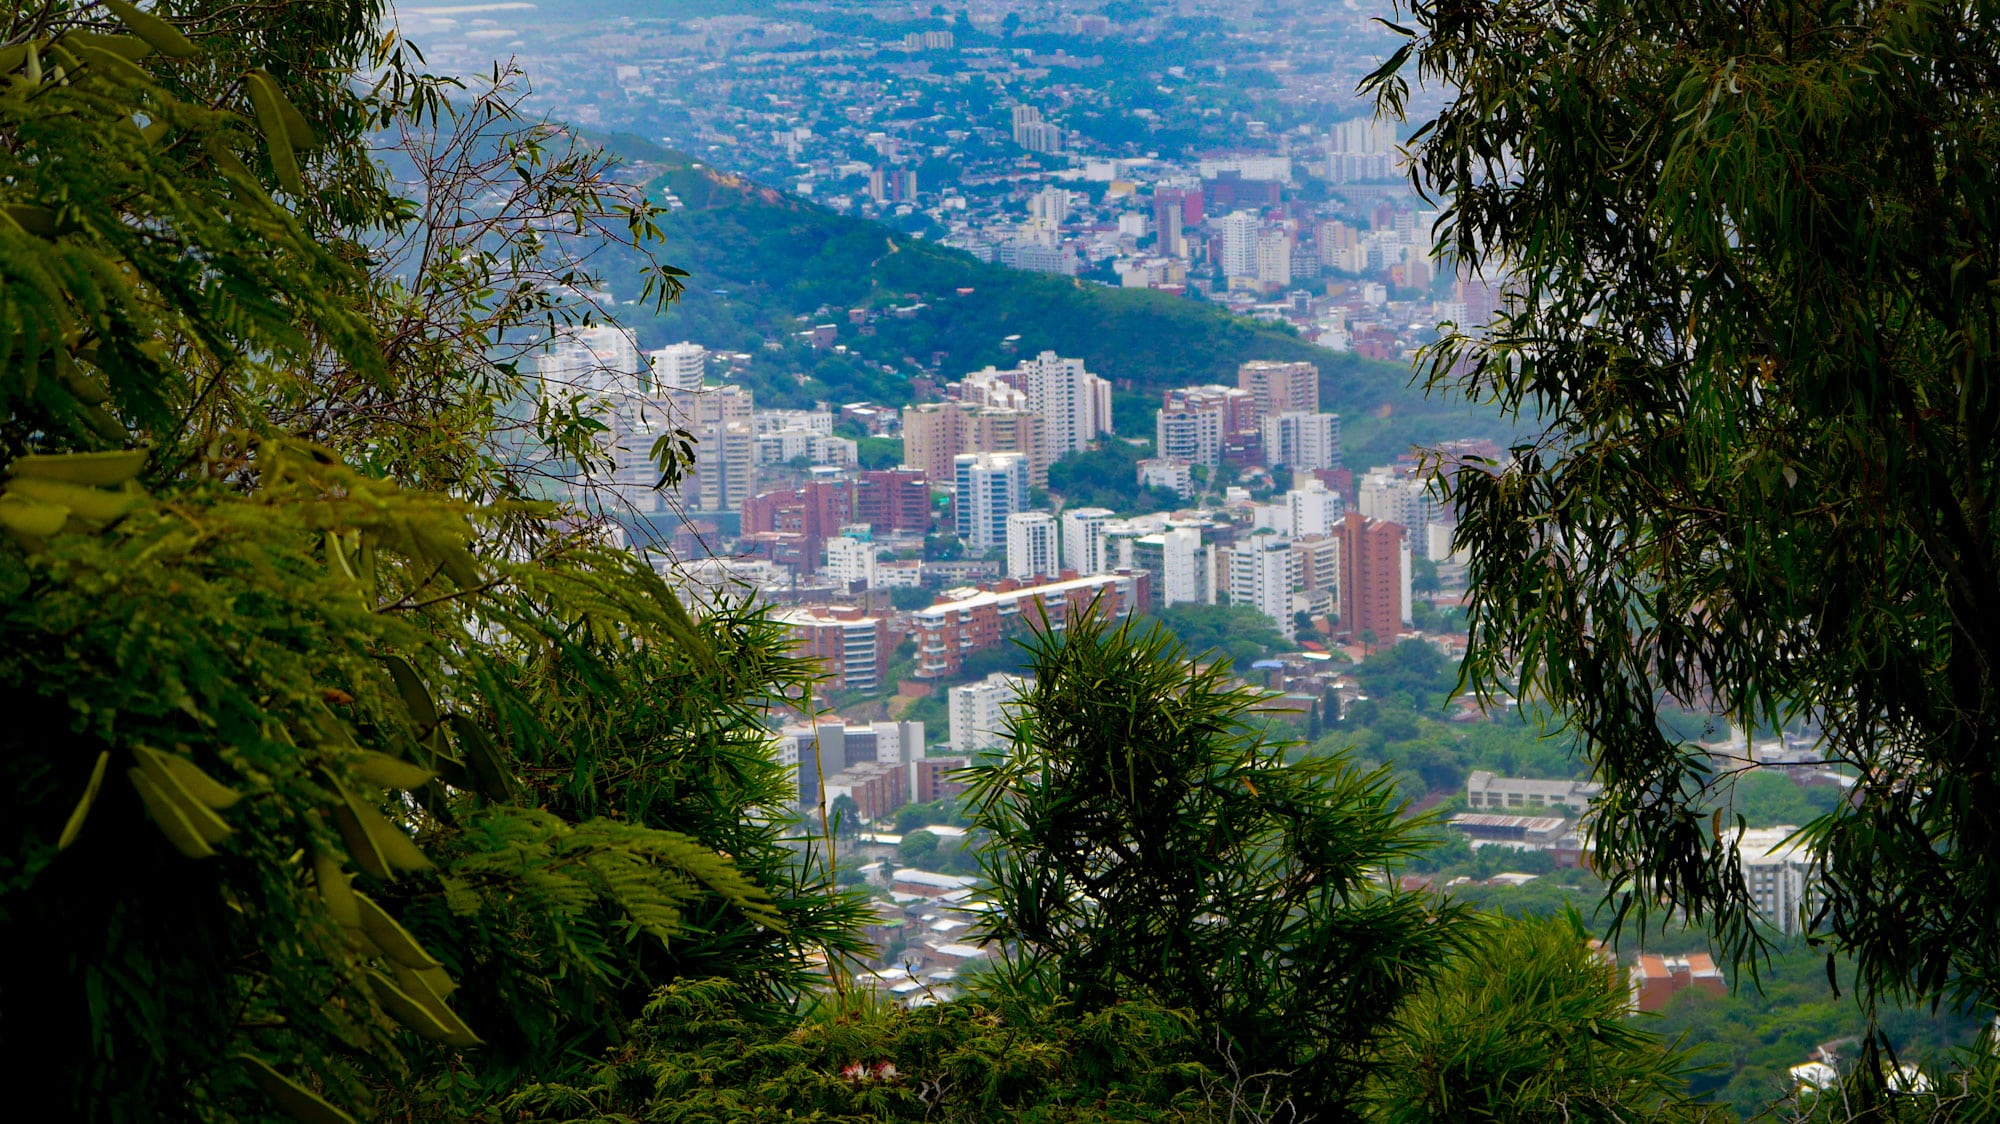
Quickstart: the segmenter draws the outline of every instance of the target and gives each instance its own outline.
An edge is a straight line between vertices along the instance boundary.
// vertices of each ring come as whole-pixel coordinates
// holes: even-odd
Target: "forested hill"
[[[1322,370],[1322,408],[1342,413],[1352,462],[1375,463],[1417,443],[1470,434],[1500,436],[1507,429],[1498,419],[1458,403],[1427,400],[1403,366],[1364,360],[1315,347],[1282,327],[1246,320],[1207,303],[1153,291],[1117,289],[993,265],[867,220],[848,218],[716,170],[639,139],[619,137],[608,142],[651,174],[649,189],[657,201],[672,195],[682,206],[664,221],[665,259],[690,273],[686,295],[661,318],[632,318],[646,347],[683,338],[756,357],[743,381],[771,406],[866,400],[901,406],[912,399],[911,377],[931,368],[946,381],[989,364],[1004,366],[1045,349],[1081,358],[1118,388],[1114,412],[1120,433],[1149,436],[1160,390],[1208,382],[1234,383],[1237,364],[1250,359],[1310,360]],[[848,354],[810,348],[796,333],[823,322],[836,324]],[[846,314],[856,307],[877,312],[866,335]],[[923,306],[897,317],[889,309]]]

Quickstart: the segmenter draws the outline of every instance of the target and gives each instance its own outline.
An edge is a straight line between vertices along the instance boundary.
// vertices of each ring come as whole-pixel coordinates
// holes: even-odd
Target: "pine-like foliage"
[[[1226,665],[1197,666],[1165,631],[1091,614],[1040,640],[1030,664],[1035,681],[1011,723],[1005,753],[973,767],[967,800],[994,841],[983,860],[996,908],[986,929],[1010,951],[994,985],[1010,1001],[1059,999],[1092,1008],[1131,998],[1189,1011],[1212,1043],[1218,1068],[1247,1067],[1286,1092],[1299,1110],[1322,1116],[1344,1112],[1376,1034],[1408,992],[1427,977],[1466,932],[1461,910],[1381,883],[1385,866],[1428,845],[1422,822],[1405,819],[1385,770],[1362,773],[1337,756],[1288,760],[1245,721],[1256,695],[1228,684]]]
[[[1364,1092],[1372,1118],[1386,1124],[1427,1124],[1463,1121],[1505,1121],[1532,1124],[1568,1122],[1695,1121],[1723,1119],[1716,1110],[1687,1102],[1688,1058],[1632,1017],[1627,981],[1614,963],[1589,946],[1581,920],[1574,912],[1549,919],[1492,924],[1398,1012]]]

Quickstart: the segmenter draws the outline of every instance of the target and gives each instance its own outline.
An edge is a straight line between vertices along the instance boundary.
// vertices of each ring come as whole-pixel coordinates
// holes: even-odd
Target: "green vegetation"
[[[1474,1120],[1553,1123],[1577,1120],[1706,1120],[1718,1115],[1688,1099],[1687,1080],[1694,1058],[1682,1052],[1662,1052],[1656,1034],[1625,1016],[1628,999],[1623,975],[1588,948],[1584,926],[1573,911],[1545,921],[1499,925],[1486,940],[1458,957],[1400,1011],[1367,1090],[1381,1120],[1398,1124]]]
[[[1852,955],[1865,1009],[1892,998],[1991,1013],[2000,997],[2000,777],[1991,766],[2000,736],[2000,565],[2000,402],[1986,374],[2000,357],[2000,217],[1991,171],[2000,155],[2000,93],[1957,76],[2000,67],[2000,40],[1988,12],[1920,5],[1587,3],[1506,2],[1488,6],[1414,5],[1414,39],[1371,81],[1391,111],[1403,103],[1403,66],[1413,57],[1427,87],[1454,93],[1417,133],[1412,178],[1451,203],[1439,236],[1469,267],[1504,267],[1518,300],[1485,338],[1446,338],[1428,354],[1429,382],[1521,412],[1537,433],[1505,473],[1457,473],[1458,534],[1471,550],[1471,681],[1548,700],[1607,790],[1596,825],[1598,860],[1635,925],[1665,913],[1706,924],[1733,961],[1754,957],[1764,938],[1726,831],[1705,813],[1726,781],[1700,748],[1667,733],[1661,710],[1703,702],[1746,727],[1770,729],[1809,719],[1856,786],[1806,827],[1828,876],[1813,933],[1821,950]],[[1880,1075],[1872,1044],[1859,1069]]]
[[[762,615],[729,606],[696,623],[641,559],[597,545],[564,511],[518,500],[522,482],[494,452],[523,388],[492,344],[519,325],[580,317],[543,283],[568,264],[559,242],[499,238],[481,222],[423,232],[438,268],[391,269],[412,225],[367,151],[373,127],[439,123],[442,91],[399,49],[378,58],[372,6],[184,4],[171,9],[198,37],[121,3],[102,16],[51,4],[8,23],[0,109],[0,320],[9,326],[0,377],[0,692],[13,719],[4,737],[7,855],[0,891],[9,1075],[65,1120],[350,1118],[346,1110],[464,1119],[519,1082],[576,1073],[658,984],[724,973],[766,1003],[805,989],[809,954],[852,946],[857,904],[826,889],[763,815],[787,784],[755,725],[765,699],[801,688],[809,672]],[[504,88],[475,95],[442,125],[490,130],[496,164],[433,166],[432,200],[481,195],[503,176],[516,204],[598,237],[646,238],[648,218],[602,178],[602,158],[513,120]],[[542,446],[588,465],[594,422],[557,403],[531,421]],[[349,75],[380,64],[382,86],[350,88]],[[671,273],[656,269],[654,300],[672,295]],[[494,304],[500,277],[524,291]]]
[[[1198,658],[1225,658],[1246,671],[1252,662],[1293,648],[1266,616],[1249,606],[1184,603],[1165,607],[1156,619]]]
[[[1123,514],[1143,514],[1173,510],[1184,505],[1178,494],[1168,489],[1142,488],[1138,482],[1137,462],[1150,453],[1119,438],[1103,441],[1097,449],[1065,456],[1049,465],[1049,489],[1062,496],[1067,507],[1106,507]]]

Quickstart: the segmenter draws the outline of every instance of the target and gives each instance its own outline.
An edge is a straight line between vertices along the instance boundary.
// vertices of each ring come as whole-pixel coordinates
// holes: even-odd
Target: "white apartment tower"
[[[1200,529],[1191,527],[1172,528],[1162,534],[1162,568],[1160,584],[1162,604],[1168,606],[1181,603],[1214,604],[1216,599],[1215,547],[1202,544]]]
[[[1079,508],[1063,512],[1061,519],[1061,559],[1063,566],[1081,575],[1108,573],[1114,568],[1107,546],[1106,525],[1116,514],[1110,510],[1102,508]]]
[[[1229,278],[1246,277],[1255,278],[1258,274],[1258,239],[1259,223],[1258,216],[1249,211],[1235,211],[1221,221],[1223,239],[1222,264],[1224,275]]]
[[[1307,478],[1300,486],[1287,493],[1285,498],[1289,509],[1289,531],[1296,538],[1332,536],[1341,526],[1345,511],[1344,500],[1340,493],[1328,490],[1318,478]]]
[[[684,341],[675,343],[649,353],[655,392],[666,390],[698,391],[702,389],[706,369],[707,349],[700,344]]]
[[[876,588],[876,549],[874,544],[843,536],[827,539],[825,546],[825,564],[821,572],[822,576],[842,585],[854,582],[863,582],[865,588]]]
[[[1341,429],[1339,416],[1332,414],[1285,412],[1262,419],[1263,445],[1267,463],[1274,467],[1283,466],[1296,470],[1333,469],[1341,466]]]
[[[956,533],[969,550],[986,551],[1006,544],[1008,534],[1008,517],[1025,508],[1028,486],[1028,462],[1025,453],[963,453],[954,458],[955,490],[954,504]]]
[[[1046,512],[1033,511],[1010,514],[1006,521],[1007,571],[1009,578],[1030,579],[1040,576],[1053,577],[1059,575],[1058,552],[1058,529],[1055,519]]]
[[[1295,626],[1292,615],[1292,598],[1297,562],[1289,539],[1277,534],[1261,533],[1237,543],[1231,555],[1229,590],[1231,603],[1254,608],[1272,621],[1274,626],[1288,641],[1295,638]]]
[[[1017,376],[1028,408],[1041,418],[1041,436],[1047,460],[1051,462],[1071,453],[1085,451],[1100,434],[1111,432],[1110,387],[1108,381],[1086,371],[1083,359],[1059,357],[1054,351],[1043,351],[1038,357],[1020,363]]]
[[[1006,721],[1022,695],[1034,682],[1023,677],[996,672],[979,682],[951,688],[948,693],[949,730],[953,752],[965,754],[1001,747],[1007,742]]]
[[[610,325],[563,326],[536,352],[535,366],[544,399],[562,399],[572,395],[634,395],[642,393],[645,367],[634,336],[628,330]]]
[[[1256,263],[1254,273],[1260,286],[1284,288],[1292,283],[1292,243],[1288,231],[1274,229],[1260,232],[1257,237],[1255,249]]]

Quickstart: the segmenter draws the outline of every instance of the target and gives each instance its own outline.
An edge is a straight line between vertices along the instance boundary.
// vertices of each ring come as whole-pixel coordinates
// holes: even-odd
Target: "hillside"
[[[1215,305],[1152,291],[1113,289],[1056,276],[1015,271],[731,177],[644,142],[618,137],[613,146],[651,166],[654,198],[675,197],[684,205],[665,220],[665,259],[690,273],[687,294],[666,316],[634,324],[647,347],[682,338],[756,357],[743,381],[773,406],[868,399],[899,406],[912,400],[911,377],[932,366],[945,381],[989,364],[1005,366],[1045,348],[1080,357],[1117,388],[1114,412],[1120,433],[1149,437],[1160,390],[1206,382],[1234,383],[1236,365],[1248,359],[1306,360],[1322,370],[1322,407],[1342,414],[1351,464],[1380,463],[1412,444],[1465,435],[1504,436],[1505,424],[1456,402],[1432,401],[1410,385],[1407,369],[1319,349],[1281,327],[1234,317]],[[847,354],[809,348],[795,333],[819,323],[835,323]],[[845,315],[853,307],[879,313],[866,333]],[[895,317],[890,307],[923,306]]]

